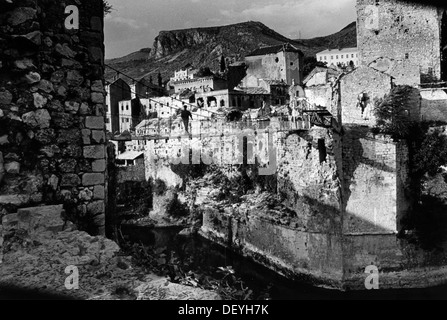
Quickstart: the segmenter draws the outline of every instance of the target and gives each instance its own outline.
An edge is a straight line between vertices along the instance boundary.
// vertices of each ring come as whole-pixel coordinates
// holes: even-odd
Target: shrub
[[[188,215],[189,211],[185,204],[179,201],[177,193],[174,193],[174,197],[170,200],[169,201],[166,207],[166,210],[169,215],[175,217],[184,217]]]
[[[412,124],[410,116],[409,105],[413,102],[409,100],[413,90],[414,89],[408,86],[397,86],[391,90],[391,92],[382,99],[376,99],[374,102],[374,114],[376,118],[376,124],[375,131],[385,134],[389,134],[394,138],[405,138],[409,135]]]
[[[447,136],[442,133],[440,129],[436,128],[425,133],[421,138],[420,144],[416,141],[414,142],[413,168],[413,172],[416,176],[421,178],[427,174],[431,177],[433,177],[442,171],[441,166],[447,166]]]
[[[160,179],[156,179],[153,184],[153,190],[154,194],[158,195],[159,196],[164,195],[167,189],[166,183],[162,180]]]

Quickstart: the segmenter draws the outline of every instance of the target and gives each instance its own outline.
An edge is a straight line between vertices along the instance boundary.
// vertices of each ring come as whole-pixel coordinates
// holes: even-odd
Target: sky
[[[249,21],[260,21],[268,27],[285,36],[294,39],[302,38],[303,39],[332,34],[340,30],[356,19],[355,0],[107,0],[115,8],[105,19],[105,33],[106,59],[120,57],[144,48],[151,48],[155,38],[160,31],[181,29],[197,27],[211,27]]]

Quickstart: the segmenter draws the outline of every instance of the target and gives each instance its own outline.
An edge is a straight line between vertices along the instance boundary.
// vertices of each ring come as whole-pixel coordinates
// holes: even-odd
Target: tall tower
[[[357,12],[357,36],[360,64],[369,66],[393,76],[398,84],[417,84],[423,82],[433,82],[443,79],[445,74],[445,62],[443,62],[443,48],[447,43],[445,27],[445,9],[433,5],[408,1],[392,0],[357,0],[356,8]]]

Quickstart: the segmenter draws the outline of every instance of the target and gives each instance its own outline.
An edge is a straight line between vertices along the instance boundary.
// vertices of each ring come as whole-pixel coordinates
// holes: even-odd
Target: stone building
[[[126,151],[126,152],[119,154],[116,158],[116,164],[119,166],[133,166],[140,165],[144,166],[144,156],[143,152],[139,151]]]
[[[396,79],[396,83],[413,85],[415,81],[419,83],[447,80],[447,62],[445,58],[445,47],[447,43],[447,17],[445,9],[423,2],[390,0],[357,0],[357,37],[359,53],[359,64],[370,66],[389,74]]]
[[[222,90],[227,88],[227,81],[218,77],[214,76],[209,76],[205,77],[201,77],[189,79],[180,80],[170,83],[174,87],[174,91],[176,94],[185,90],[189,90],[197,92],[206,92],[216,90]]]
[[[132,96],[131,88],[123,79],[119,78],[114,81],[106,86],[106,106],[107,110],[106,121],[106,127],[108,131],[113,133],[120,132],[120,121],[119,114],[120,114],[119,107],[120,101],[126,100],[130,100]]]
[[[310,104],[315,105],[321,107],[329,107],[331,103],[332,95],[332,86],[336,81],[339,76],[340,76],[341,72],[335,69],[323,67],[315,67],[311,72],[304,80],[304,86],[305,96]]]
[[[342,76],[340,80],[341,119],[343,124],[349,124],[366,125],[372,127],[376,124],[376,120],[374,116],[374,100],[382,98],[391,91],[392,85],[392,80],[391,76],[369,67],[361,66],[353,71]]]
[[[144,108],[139,98],[133,98],[135,99],[120,101],[119,104],[119,132],[121,133],[127,131],[133,130],[134,126],[140,122],[146,115]]]
[[[245,63],[247,66],[247,75],[242,81],[242,87],[259,87],[259,80],[275,80],[282,81],[291,86],[293,81],[297,84],[301,84],[303,80],[303,53],[291,44],[286,43],[286,44],[260,48],[247,55],[245,58]]]
[[[340,77],[339,88],[340,92],[341,120],[343,124],[353,124],[372,127],[376,126],[376,119],[374,113],[374,109],[378,100],[382,99],[388,94],[395,85],[391,76],[387,74],[366,66],[362,66],[349,73],[344,74]],[[411,103],[406,104],[408,114],[412,121],[419,122],[421,119],[421,97],[418,89],[414,88],[409,94]]]
[[[194,78],[198,71],[197,69],[193,69],[192,67],[188,67],[188,68],[183,69],[176,71],[175,70],[174,77],[171,78],[170,81],[172,83],[179,81],[188,80],[194,79]]]
[[[142,78],[138,80],[133,80],[130,84],[131,95],[131,99],[139,98],[143,98],[156,97],[162,96],[165,94],[165,90],[163,87],[159,87],[151,82],[145,78]]]
[[[147,115],[153,113],[157,113],[157,118],[168,118],[176,115],[178,110],[182,109],[182,105],[183,105],[182,101],[175,99],[171,97],[156,97],[158,98],[144,99],[140,99],[142,105]]]

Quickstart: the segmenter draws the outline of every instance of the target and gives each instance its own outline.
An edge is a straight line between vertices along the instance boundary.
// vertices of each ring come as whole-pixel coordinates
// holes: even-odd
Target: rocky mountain
[[[147,79],[152,78],[155,84],[159,71],[164,81],[172,77],[175,71],[189,64],[197,68],[204,67],[209,67],[213,70],[219,70],[220,60],[222,55],[230,62],[238,61],[257,48],[289,42],[301,49],[306,56],[313,56],[316,52],[321,51],[329,47],[348,46],[356,46],[356,27],[354,22],[336,34],[324,37],[304,40],[293,40],[285,37],[259,22],[250,21],[242,23],[218,27],[183,29],[184,30],[161,31],[154,41],[152,48],[147,48],[123,57],[106,61],[108,65],[122,72],[135,78],[145,77]],[[106,68],[106,79],[110,80],[116,75],[116,71]]]

